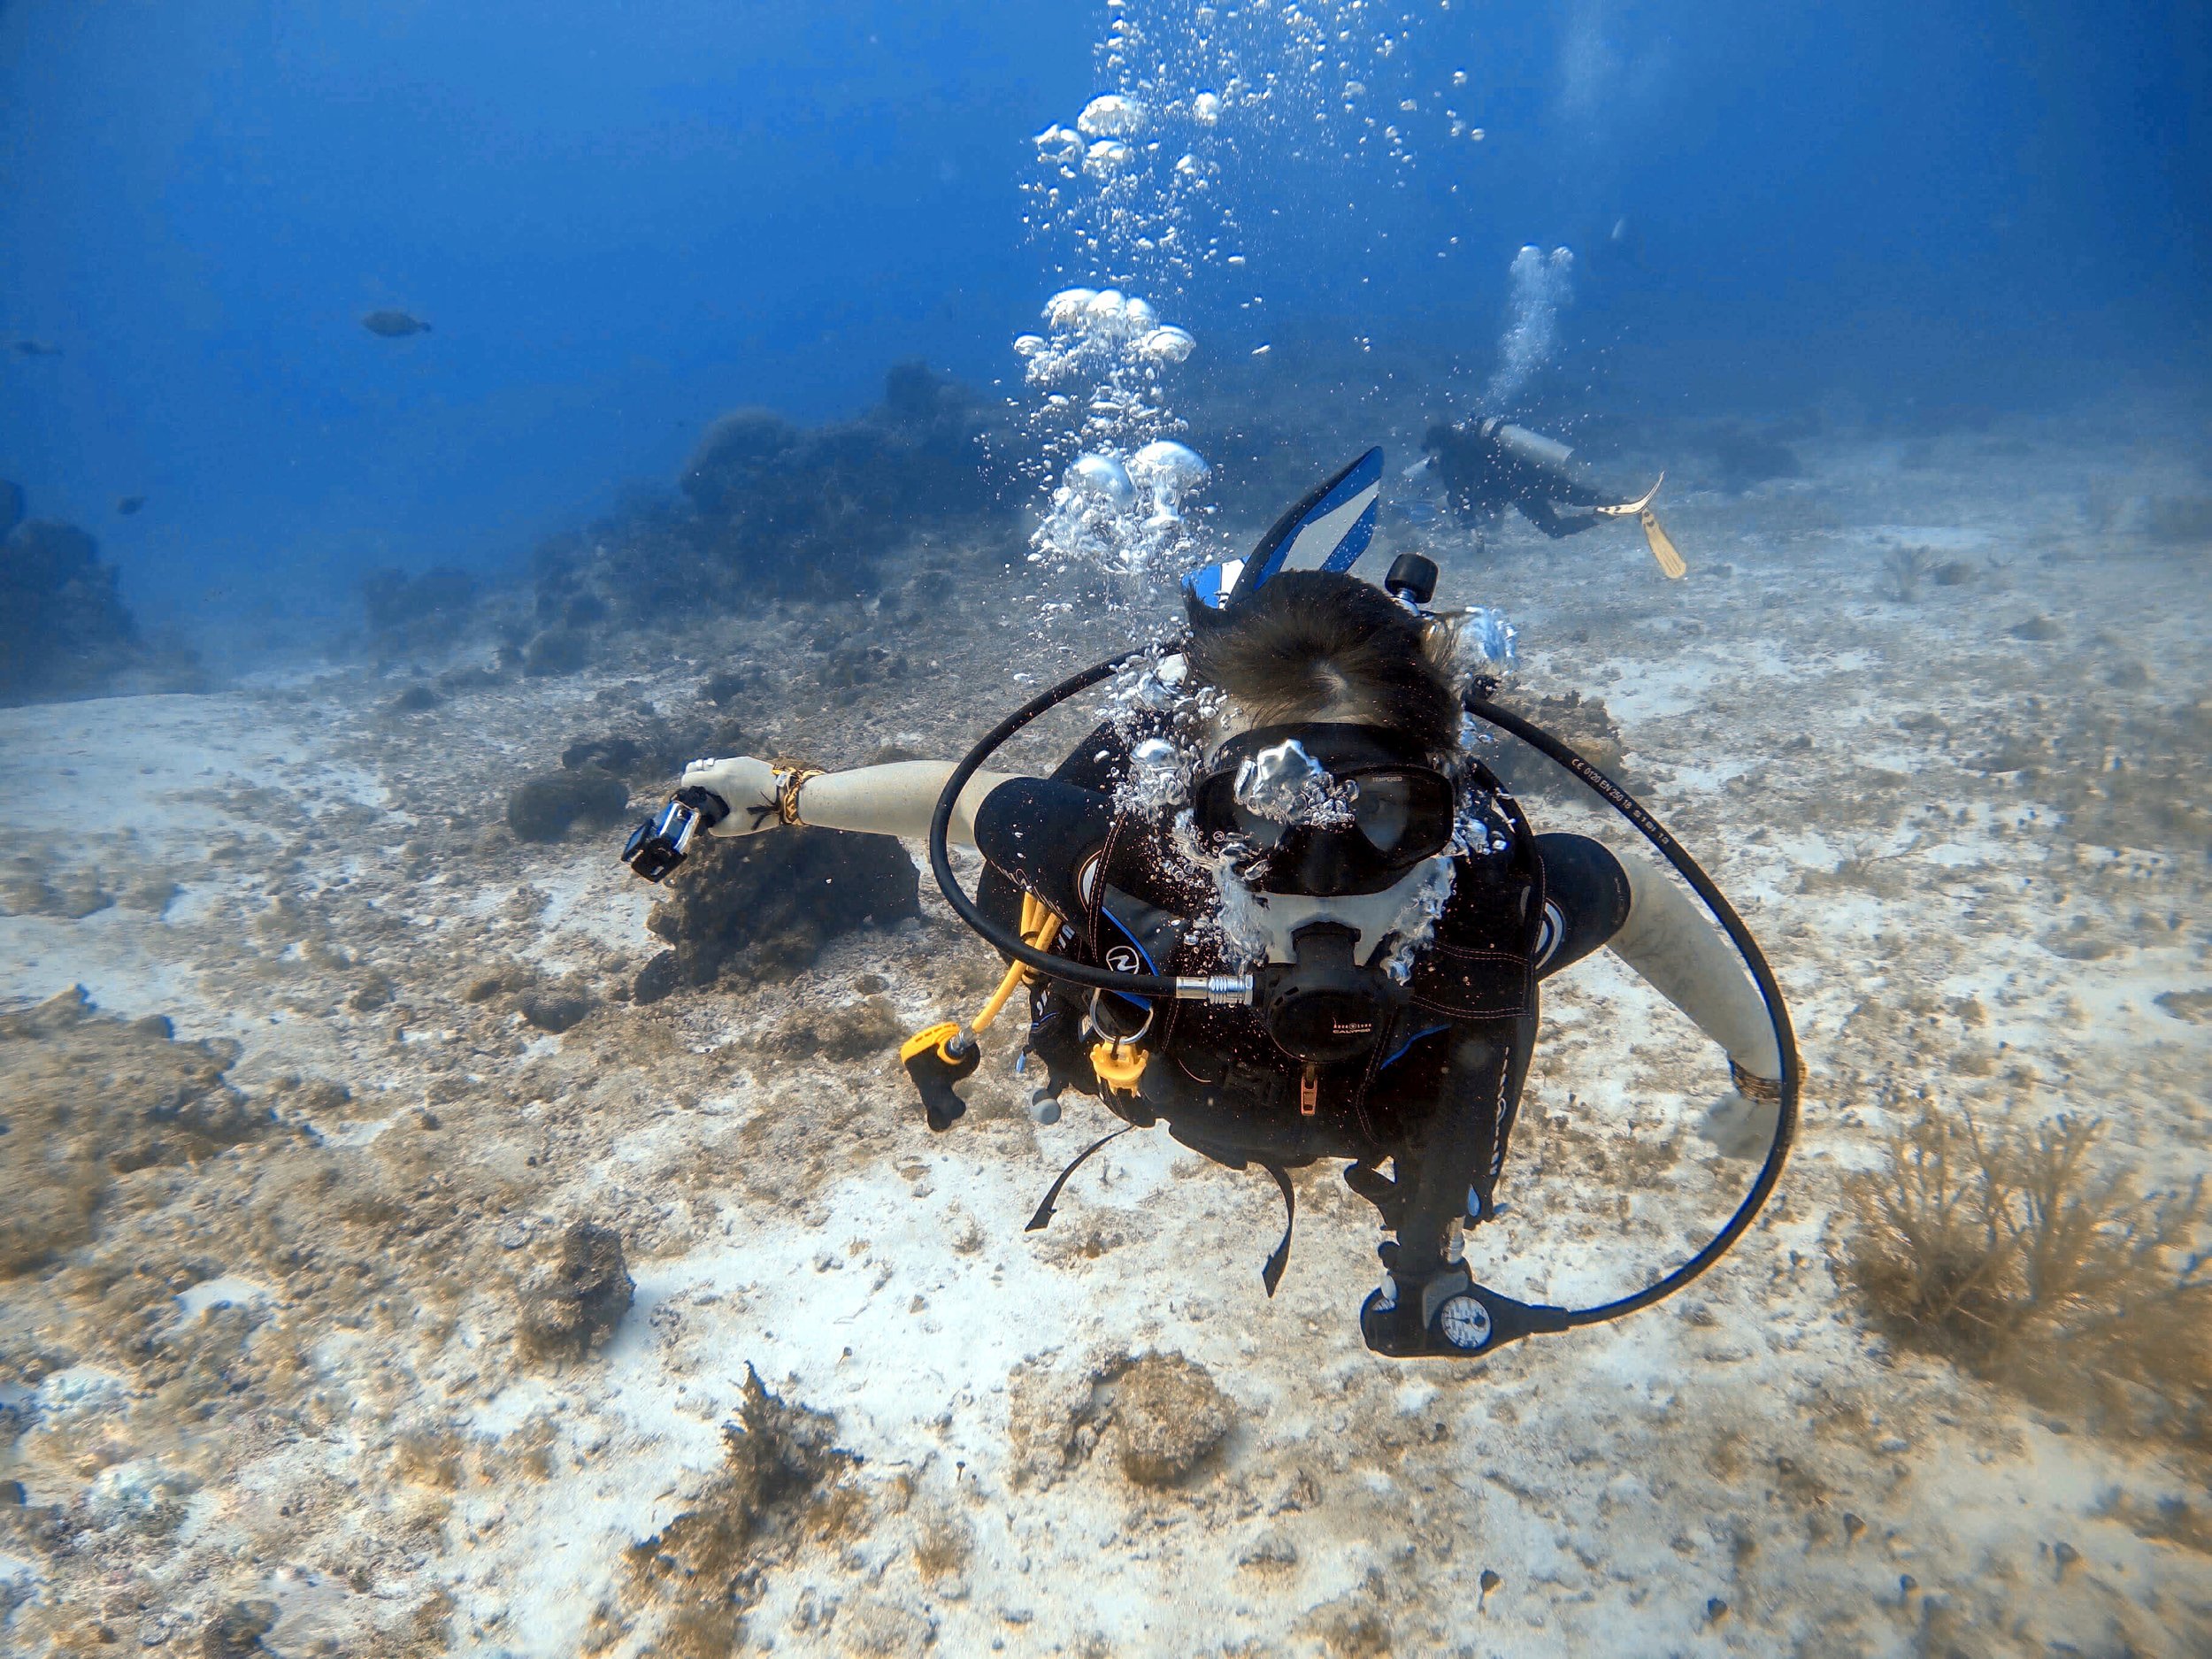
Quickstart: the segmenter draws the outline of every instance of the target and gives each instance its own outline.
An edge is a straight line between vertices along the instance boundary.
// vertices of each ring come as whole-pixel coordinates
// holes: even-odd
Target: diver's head
[[[1340,572],[1284,572],[1217,612],[1194,604],[1187,660],[1194,680],[1225,694],[1225,705],[1193,800],[1200,833],[1240,853],[1240,872],[1258,891],[1322,896],[1376,893],[1393,887],[1449,844],[1456,814],[1456,794],[1448,768],[1459,746],[1460,709],[1448,675],[1430,653],[1423,618],[1376,588]]]
[[[1225,694],[1230,709],[1217,743],[1239,730],[1298,723],[1333,723],[1375,727],[1440,755],[1456,749],[1461,714],[1448,672],[1430,655],[1424,619],[1383,591],[1343,572],[1286,571],[1217,611],[1194,603],[1189,608],[1192,635],[1186,657],[1194,679]]]
[[[1492,449],[1494,434],[1503,423],[1499,417],[1482,417],[1458,423],[1438,422],[1431,425],[1425,434],[1422,445],[1424,451],[1448,459]]]

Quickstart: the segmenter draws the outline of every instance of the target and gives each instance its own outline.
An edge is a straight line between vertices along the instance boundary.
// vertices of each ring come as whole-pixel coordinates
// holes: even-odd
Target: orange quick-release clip
[[[1092,1046],[1090,1057],[1094,1071],[1102,1086],[1125,1093],[1134,1094],[1148,1058],[1148,1053],[1141,1047],[1123,1041],[1102,1040]]]

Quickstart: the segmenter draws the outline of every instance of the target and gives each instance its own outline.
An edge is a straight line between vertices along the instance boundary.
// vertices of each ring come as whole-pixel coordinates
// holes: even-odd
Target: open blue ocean
[[[2212,1652],[2212,27],[2201,5],[1289,0],[789,4],[788,0],[0,0],[0,1652],[211,1655],[2176,1655]],[[1288,613],[1301,565],[1365,579],[1325,620]],[[950,766],[1034,698],[974,789]]]

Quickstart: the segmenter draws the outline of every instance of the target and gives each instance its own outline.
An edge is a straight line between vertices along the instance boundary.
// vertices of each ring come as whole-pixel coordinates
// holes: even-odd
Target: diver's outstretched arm
[[[1726,937],[1679,887],[1638,859],[1619,858],[1630,888],[1629,915],[1608,943],[1611,950],[1726,1050],[1740,1087],[1778,1087],[1780,1065],[1775,1034],[1763,1001]]]
[[[775,766],[752,757],[695,761],[684,770],[682,786],[708,788],[730,804],[730,814],[709,832],[718,837],[746,835],[787,823],[916,839],[926,838],[938,798],[952,772],[954,763],[932,761],[899,762],[834,772],[811,772]],[[1010,774],[979,772],[962,791],[948,834],[951,842],[970,846],[974,844],[974,815],[985,798]]]

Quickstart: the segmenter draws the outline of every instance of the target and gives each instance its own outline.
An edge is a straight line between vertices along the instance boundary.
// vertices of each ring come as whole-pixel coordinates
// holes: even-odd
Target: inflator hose
[[[1684,848],[1627,792],[1556,738],[1478,692],[1464,700],[1468,711],[1533,747],[1584,782],[1632,824],[1694,890],[1740,953],[1772,1022],[1780,1062],[1779,1102],[1774,1136],[1758,1176],[1739,1207],[1714,1238],[1684,1263],[1638,1293],[1585,1310],[1543,1310],[1558,1330],[1615,1320],[1661,1301],[1698,1278],[1727,1251],[1757,1216],[1778,1180],[1797,1127],[1801,1067],[1785,1000],[1764,955],[1731,904]],[[1030,700],[988,732],[953,770],[937,803],[928,833],[931,870],[947,902],[969,927],[1003,954],[1053,978],[1133,997],[1175,996],[1179,983],[1173,976],[1130,974],[1082,964],[1037,949],[988,918],[961,888],[949,862],[949,829],[956,804],[969,780],[999,749],[1039,716],[1102,680],[1151,648],[1138,648],[1079,672]]]

